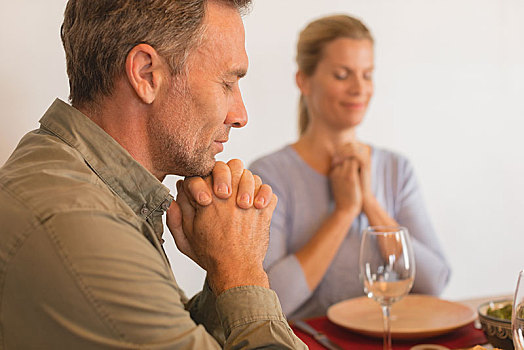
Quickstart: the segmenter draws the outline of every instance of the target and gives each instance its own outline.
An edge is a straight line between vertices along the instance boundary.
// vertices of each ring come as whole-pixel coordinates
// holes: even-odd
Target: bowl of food
[[[495,347],[507,350],[514,350],[512,338],[511,326],[512,304],[512,299],[504,299],[502,300],[495,300],[484,303],[479,306],[478,312],[480,323],[489,343]]]

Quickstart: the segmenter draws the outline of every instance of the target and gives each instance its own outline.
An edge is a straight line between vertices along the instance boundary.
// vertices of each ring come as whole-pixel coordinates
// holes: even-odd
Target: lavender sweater
[[[279,200],[271,224],[269,247],[264,263],[271,285],[278,295],[284,312],[290,319],[295,319],[316,316],[325,314],[330,305],[346,299],[364,295],[363,288],[359,279],[358,259],[362,232],[368,225],[367,217],[361,213],[354,221],[324,277],[315,290],[309,290],[302,268],[294,254],[311,239],[324,220],[334,210],[334,203],[329,184],[329,178],[317,172],[304,162],[291,146],[287,146],[252,163],[250,169],[272,187]],[[447,284],[450,274],[450,268],[445,258],[427,213],[412,166],[406,158],[387,150],[372,147],[372,188],[377,199],[384,209],[401,225],[407,227],[411,235],[416,262],[416,275],[412,293],[439,294]]]

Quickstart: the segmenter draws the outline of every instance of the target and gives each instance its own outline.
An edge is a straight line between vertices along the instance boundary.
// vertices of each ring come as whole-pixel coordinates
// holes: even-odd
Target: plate
[[[440,299],[432,296],[411,294],[391,306],[391,336],[395,339],[411,339],[431,337],[446,333],[466,325],[474,321],[477,316],[475,311],[465,305]],[[381,306],[375,301],[365,296],[340,302],[328,308],[327,316],[330,321],[338,325],[362,334],[375,337],[383,337],[383,326]]]

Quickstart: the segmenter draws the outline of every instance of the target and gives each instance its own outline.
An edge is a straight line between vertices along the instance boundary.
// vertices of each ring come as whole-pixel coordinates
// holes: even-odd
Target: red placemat
[[[424,344],[429,343],[442,345],[451,348],[465,348],[487,343],[487,340],[482,330],[475,329],[472,323],[451,332],[437,337],[412,340],[393,340],[393,346],[394,350],[408,350],[413,346],[417,344]],[[344,349],[351,350],[382,350],[382,339],[373,338],[357,334],[339,326],[331,322],[325,316],[307,320],[305,321],[317,330],[325,334]],[[303,332],[297,329],[292,324],[292,328],[298,337],[300,338],[309,346],[310,350],[322,350],[326,349],[310,336]]]

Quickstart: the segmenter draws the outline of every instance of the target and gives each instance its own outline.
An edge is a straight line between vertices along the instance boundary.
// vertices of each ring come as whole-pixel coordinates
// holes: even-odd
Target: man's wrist
[[[240,267],[238,263],[235,268],[224,271],[220,271],[208,272],[208,278],[209,284],[213,292],[217,296],[229,289],[242,286],[258,286],[266,288],[269,288],[269,280],[267,275],[262,266],[252,267]]]

